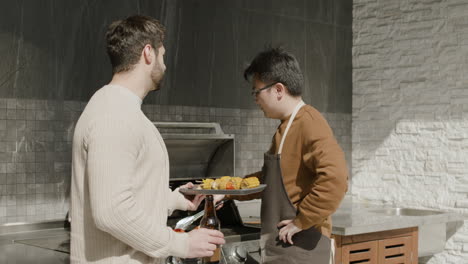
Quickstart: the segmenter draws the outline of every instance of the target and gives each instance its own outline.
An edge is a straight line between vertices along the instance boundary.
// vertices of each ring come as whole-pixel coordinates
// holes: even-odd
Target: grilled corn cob
[[[220,180],[225,181],[229,180],[232,178],[229,176],[222,176],[220,179]]]
[[[244,178],[241,183],[241,189],[246,189],[258,187],[260,184],[260,183],[257,177],[247,177],[249,178]]]
[[[223,190],[227,189],[228,186],[232,186],[231,181],[231,177],[228,176],[224,176],[220,178],[218,184],[218,189]]]
[[[241,188],[241,183],[243,179],[240,177],[232,177],[231,180],[233,184],[233,188],[234,187],[233,189],[239,189]]]
[[[203,179],[202,186],[203,189],[212,189],[212,185],[214,181],[213,179]]]

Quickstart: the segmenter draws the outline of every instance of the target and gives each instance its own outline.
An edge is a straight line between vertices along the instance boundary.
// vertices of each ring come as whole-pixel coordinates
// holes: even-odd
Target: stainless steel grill
[[[190,123],[168,122],[154,122],[160,132],[164,140],[169,153],[170,165],[170,175],[171,181],[190,180],[196,180],[208,177],[217,177],[225,175],[235,175],[234,146],[234,135],[224,134],[219,124],[215,123]]]
[[[169,154],[170,166],[170,183],[172,190],[189,181],[193,182],[206,178],[216,178],[227,175],[235,176],[235,148],[234,135],[224,133],[218,123],[193,123],[171,122],[154,122],[164,139]],[[221,228],[227,243],[223,246],[221,263],[259,263],[259,245],[258,241],[260,231],[258,227],[247,226],[243,224],[237,207],[234,202],[226,202],[221,210],[216,212],[221,222]],[[168,224],[173,227],[178,220],[196,212],[185,212],[177,211],[168,218]],[[192,259],[184,262],[177,262],[172,259],[168,259],[177,263],[195,263]],[[192,228],[199,223],[195,222]]]

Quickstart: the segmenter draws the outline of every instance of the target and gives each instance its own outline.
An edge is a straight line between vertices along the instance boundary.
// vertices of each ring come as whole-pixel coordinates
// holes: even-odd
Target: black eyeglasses
[[[262,91],[268,89],[272,87],[276,84],[276,82],[265,86],[262,88],[256,90],[254,89],[251,93],[251,95],[255,97]]]

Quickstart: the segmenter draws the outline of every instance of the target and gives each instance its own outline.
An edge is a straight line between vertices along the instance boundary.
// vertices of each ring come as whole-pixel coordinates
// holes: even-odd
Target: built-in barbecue
[[[218,123],[193,123],[171,122],[154,122],[164,139],[169,154],[170,166],[170,185],[173,190],[189,181],[196,182],[206,178],[216,178],[235,175],[235,144],[234,135],[224,133]],[[235,202],[229,201],[224,204],[222,209],[218,210],[217,215],[221,222],[221,230],[225,236],[227,243],[223,246],[221,263],[259,263],[259,237],[260,231],[259,226],[244,225]],[[168,218],[168,225],[174,227],[180,219],[198,213],[177,211]],[[198,220],[192,224],[191,228],[198,226]],[[177,260],[169,259],[169,263]],[[204,208],[200,205],[199,211]],[[188,260],[187,263],[193,263]]]

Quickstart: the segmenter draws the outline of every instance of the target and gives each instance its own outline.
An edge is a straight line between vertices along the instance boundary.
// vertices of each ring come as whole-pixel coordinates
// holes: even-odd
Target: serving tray
[[[260,184],[260,185],[254,188],[245,189],[227,190],[222,190],[202,189],[198,189],[198,185],[194,185],[194,188],[183,188],[179,189],[179,192],[186,195],[194,195],[198,194],[213,195],[219,194],[230,195],[246,195],[260,192],[264,190],[266,186],[266,184]]]

